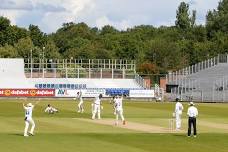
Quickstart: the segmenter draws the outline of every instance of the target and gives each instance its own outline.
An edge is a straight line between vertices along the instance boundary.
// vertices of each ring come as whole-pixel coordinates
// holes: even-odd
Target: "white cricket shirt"
[[[100,105],[101,100],[100,99],[99,97],[96,97],[94,103],[94,104],[99,105]]]
[[[177,114],[182,113],[183,108],[184,109],[182,104],[179,102],[177,102],[175,106],[175,113],[179,113]]]
[[[27,119],[33,118],[32,117],[32,113],[34,106],[28,106],[30,107],[25,107],[25,117],[27,117]]]
[[[122,108],[122,102],[123,98],[118,98],[116,101],[115,106],[116,104],[116,109],[118,110],[122,110],[123,106]]]
[[[187,115],[190,117],[197,117],[198,115],[198,111],[196,107],[192,106],[188,108]]]

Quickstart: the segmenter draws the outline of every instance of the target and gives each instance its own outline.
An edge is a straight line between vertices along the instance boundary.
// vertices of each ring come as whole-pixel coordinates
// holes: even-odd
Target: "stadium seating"
[[[105,91],[106,96],[111,96],[122,95],[129,96],[130,90],[140,89],[144,89],[142,85],[144,80],[139,76],[134,77],[130,78],[115,78],[117,77],[109,78],[45,78],[41,76],[37,78],[33,77],[26,78],[25,71],[30,74],[31,71],[25,68],[24,59],[0,59],[0,89],[31,89],[35,88],[40,89],[54,89],[67,90],[65,89],[72,90],[83,89],[83,90],[87,89],[94,90],[100,89]]]
[[[228,89],[227,91],[228,85],[227,77],[228,75],[228,63],[218,63],[218,64],[209,68],[204,69],[194,73],[186,75],[179,79],[174,83],[178,85],[178,86],[177,90],[173,91],[181,95],[184,100],[189,97],[192,96],[194,100],[213,101],[223,101],[228,99]]]
[[[29,82],[25,76],[24,71],[24,60],[22,59],[8,59],[1,58],[0,61],[0,88],[35,88],[35,86]]]
[[[28,78],[28,80],[34,87],[41,88],[72,88],[76,89],[89,88],[136,88],[140,89],[141,88],[136,82],[134,79],[88,79],[84,78],[80,79],[72,78]]]

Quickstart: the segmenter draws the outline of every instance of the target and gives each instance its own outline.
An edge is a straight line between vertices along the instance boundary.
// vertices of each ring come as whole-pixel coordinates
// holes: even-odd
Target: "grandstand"
[[[1,58],[0,61],[0,88],[35,88],[35,86],[29,82],[25,76],[24,71],[24,60],[22,59],[7,59]]]
[[[0,66],[1,74],[1,79],[0,88],[3,89],[9,88],[10,89],[20,88],[23,89],[63,89],[67,90],[92,89],[105,89],[108,95],[113,95],[122,94],[129,95],[129,90],[142,90],[147,89],[143,79],[136,73],[136,66],[135,61],[121,60],[106,60],[102,59],[90,60],[72,60],[74,59],[67,60],[63,59],[61,60],[35,59],[31,60],[27,59],[0,59],[1,67]]]
[[[219,55],[215,57],[196,64],[180,70],[168,74],[166,78],[167,82],[168,92],[170,92],[170,99],[175,99],[173,98],[179,97],[183,100],[191,100],[191,99],[199,101],[219,101],[219,102],[223,101],[228,101],[228,56],[226,55]]]

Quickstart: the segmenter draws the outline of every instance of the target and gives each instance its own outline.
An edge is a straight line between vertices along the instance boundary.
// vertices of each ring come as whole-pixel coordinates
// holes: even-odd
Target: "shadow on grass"
[[[183,133],[179,134],[173,134],[174,137],[180,137],[187,138],[187,134]]]
[[[14,136],[19,136],[24,137],[23,134],[15,133],[10,133],[7,135]]]

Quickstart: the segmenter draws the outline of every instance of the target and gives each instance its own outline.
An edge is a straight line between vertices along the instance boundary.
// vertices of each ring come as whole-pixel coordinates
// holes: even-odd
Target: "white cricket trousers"
[[[180,114],[176,114],[176,129],[181,129],[181,115]]]
[[[116,124],[118,124],[119,115],[123,123],[124,119],[125,121],[123,114],[123,110],[116,110]]]
[[[80,101],[78,105],[78,112],[84,112],[83,103],[83,101]]]
[[[97,118],[100,119],[101,119],[100,114],[100,105],[96,104],[93,105],[93,110],[92,119],[95,119],[97,113]]]
[[[29,133],[34,134],[35,124],[33,119],[32,118],[28,118],[30,119],[25,120],[25,127],[24,132],[24,136],[27,136],[28,135],[28,130],[30,123],[32,125],[31,128],[30,132]]]

